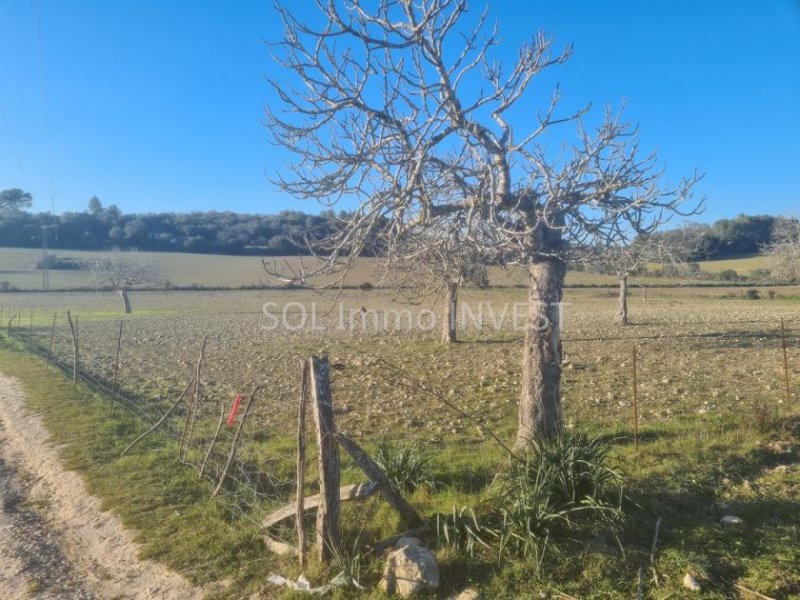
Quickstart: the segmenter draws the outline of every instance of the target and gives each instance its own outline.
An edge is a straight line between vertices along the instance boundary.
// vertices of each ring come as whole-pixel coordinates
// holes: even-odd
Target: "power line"
[[[55,191],[53,169],[53,161],[48,97],[46,84],[44,48],[41,23],[41,15],[40,4],[38,0],[34,0],[34,7],[36,15],[37,35],[39,60],[40,74],[40,84],[43,108],[48,162],[49,182],[49,191],[51,202],[51,214],[54,214],[54,205]]]
[[[28,180],[21,159],[13,132],[11,128],[5,111],[2,104],[0,104],[0,116],[2,119],[6,132],[11,144],[12,150],[15,156],[18,167],[25,187],[28,188]]]

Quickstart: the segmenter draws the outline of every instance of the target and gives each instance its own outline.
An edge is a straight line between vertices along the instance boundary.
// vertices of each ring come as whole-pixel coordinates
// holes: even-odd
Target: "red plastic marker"
[[[237,413],[241,402],[241,396],[242,395],[238,394],[235,399],[228,417],[227,420],[227,426],[230,427],[234,425],[236,418]]]

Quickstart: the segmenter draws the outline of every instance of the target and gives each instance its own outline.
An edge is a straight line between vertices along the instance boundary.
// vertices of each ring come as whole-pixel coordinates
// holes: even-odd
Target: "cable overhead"
[[[0,104],[0,117],[1,117],[8,137],[10,141],[11,147],[16,159],[23,183],[25,188],[29,188],[27,175],[23,166],[17,144],[11,128],[5,111],[2,104]]]
[[[45,130],[49,179],[49,193],[51,201],[51,214],[55,214],[54,205],[55,191],[53,169],[53,161],[48,97],[46,84],[45,61],[44,48],[41,21],[41,15],[40,4],[38,0],[34,0],[34,7],[36,15],[37,35],[39,60],[40,82]]]

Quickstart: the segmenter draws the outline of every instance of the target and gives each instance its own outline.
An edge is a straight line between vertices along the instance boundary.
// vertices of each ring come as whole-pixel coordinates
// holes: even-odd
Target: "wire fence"
[[[294,433],[297,380],[278,387],[273,378],[269,387],[253,393],[252,378],[237,385],[208,376],[214,361],[205,357],[197,367],[202,348],[185,349],[184,370],[172,372],[158,389],[148,386],[145,367],[139,365],[137,377],[130,376],[131,360],[126,350],[134,338],[146,338],[147,354],[158,356],[166,351],[153,336],[152,329],[137,329],[136,320],[120,323],[106,319],[102,327],[92,330],[93,322],[86,323],[75,317],[79,344],[78,382],[107,402],[110,410],[121,410],[139,419],[142,433],[160,422],[154,436],[165,436],[176,444],[176,458],[195,468],[240,515],[259,523],[266,512],[292,501],[296,492]],[[626,395],[636,374],[631,368],[631,350],[639,345],[639,404],[635,421],[677,414],[684,405],[688,411],[705,411],[721,404],[725,394],[755,397],[765,383],[748,378],[752,353],[767,354],[775,370],[772,397],[792,398],[785,347],[800,342],[797,319],[786,318],[784,330],[776,319],[747,318],[736,320],[681,320],[681,326],[702,325],[706,329],[680,330],[663,323],[629,327],[615,334],[592,335],[588,327],[580,327],[564,337],[567,358],[578,363],[587,356],[602,357],[603,363],[566,365],[564,379],[569,383],[573,398],[581,398],[584,404],[574,412],[603,409],[609,420],[629,426],[630,404]],[[0,322],[12,340],[69,377],[74,375],[73,344],[66,314],[19,308],[0,307]],[[518,397],[488,381],[492,394],[447,422],[443,434],[474,431],[473,422],[486,427],[501,427]],[[738,346],[737,380],[720,383],[722,397],[706,406],[679,402],[687,393],[687,385],[708,386],[710,375],[728,360],[709,361],[717,346],[729,353]],[[356,376],[345,370],[334,383],[336,393],[349,398],[383,397],[388,388],[398,389],[397,375],[365,383],[359,374],[372,370],[385,373],[392,369],[374,367],[361,360],[355,367]],[[404,417],[405,405],[391,414],[396,430],[410,431],[427,417],[413,412]],[[370,398],[370,405],[361,407],[364,428],[372,433],[373,424],[390,416]],[[655,350],[668,339],[680,344],[677,359],[661,361]],[[402,392],[425,398],[430,402],[432,395],[417,384],[404,387]],[[685,354],[687,350],[702,348],[705,363]],[[483,383],[472,381],[477,396],[483,394]],[[254,409],[243,423],[242,418],[249,401]],[[80,360],[92,344],[91,361]],[[199,391],[190,384],[199,371]],[[660,401],[667,395],[678,400],[675,404]],[[604,384],[624,391],[620,394],[603,388]],[[413,376],[424,382],[427,375],[414,372]],[[676,378],[674,365],[682,362],[681,371]],[[235,399],[241,395],[237,414],[234,410]],[[147,437],[137,451],[147,450]],[[187,397],[178,400],[183,389]],[[438,393],[433,382],[428,386]]]
[[[79,383],[108,405],[110,413],[121,411],[137,419],[142,440],[135,451],[148,451],[152,438],[165,437],[176,445],[176,459],[195,468],[200,478],[208,480],[219,497],[241,516],[259,524],[266,511],[290,501],[295,491],[294,471],[295,463],[293,454],[269,451],[269,437],[265,432],[262,419],[253,418],[253,411],[245,420],[247,404],[257,405],[270,390],[249,389],[247,394],[237,393],[231,385],[207,386],[203,376],[204,358],[198,356],[195,375],[182,382],[170,382],[184,388],[182,393],[143,394],[124,386],[125,374],[119,359],[120,349],[124,352],[125,332],[120,322],[119,337],[113,340],[116,348],[101,366],[93,356],[91,367],[81,364],[82,324],[79,317],[71,314],[78,336],[78,363],[76,375],[73,340],[66,315],[15,310],[11,315],[6,311],[4,324],[7,336],[21,348],[42,359],[48,366]]]

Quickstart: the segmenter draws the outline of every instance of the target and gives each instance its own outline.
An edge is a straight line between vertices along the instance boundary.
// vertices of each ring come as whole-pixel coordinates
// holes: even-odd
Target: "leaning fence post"
[[[48,370],[51,362],[54,337],[57,316],[57,311],[53,317],[53,321],[51,327],[50,338],[49,342],[47,360],[46,367]]]
[[[310,380],[310,387],[318,447],[320,493],[322,500],[317,512],[316,535],[318,557],[320,562],[327,563],[339,545],[340,537],[340,526],[339,521],[340,513],[339,498],[340,472],[339,451],[336,433],[330,386],[330,365],[326,358],[312,356],[309,360]]]
[[[634,438],[635,448],[638,453],[639,446],[638,418],[638,406],[637,371],[637,352],[635,344],[633,346],[633,378],[632,382],[633,398],[633,410],[634,416],[633,420]]]
[[[305,482],[306,459],[305,452],[305,415],[309,384],[309,373],[310,361],[303,361],[298,409],[297,450],[297,461],[296,484],[297,489],[296,510],[296,524],[298,539],[298,558],[301,571],[305,568],[306,560],[306,531],[304,513],[305,492],[304,488]]]
[[[187,417],[179,449],[179,460],[185,461],[188,451],[190,441],[193,434],[194,423],[196,418],[197,411],[200,394],[200,378],[201,368],[204,358],[208,336],[205,336],[201,348],[201,352],[196,365],[195,376],[195,385],[193,397],[188,406],[187,411]]]
[[[123,328],[123,320],[120,320],[119,326],[118,341],[116,353],[112,386],[111,391],[111,411],[113,412],[114,403],[117,393],[118,374],[120,362],[121,344]]]
[[[787,406],[791,405],[791,397],[789,375],[787,351],[786,334],[784,320],[782,317],[781,322],[782,352],[783,356],[783,365]]]
[[[79,342],[78,321],[77,314],[73,323],[70,311],[68,309],[67,313],[67,317],[70,329],[73,346],[73,384],[77,385],[79,374]]]

